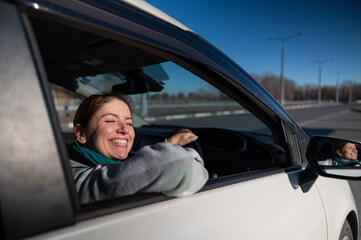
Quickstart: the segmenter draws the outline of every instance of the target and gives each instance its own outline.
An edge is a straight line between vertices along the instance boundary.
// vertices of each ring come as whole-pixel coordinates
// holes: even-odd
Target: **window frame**
[[[163,57],[171,61],[190,72],[201,78],[229,96],[243,106],[255,116],[269,127],[272,132],[276,142],[282,145],[286,142],[282,129],[279,119],[273,111],[267,108],[265,104],[256,98],[251,93],[246,91],[235,81],[213,68],[191,59],[185,56],[178,55],[160,48],[155,44],[153,46],[151,41],[147,42],[140,42],[130,38],[119,31],[113,32],[101,27],[89,25],[78,20],[65,18],[45,13],[36,13],[30,11],[28,16],[39,17],[43,17],[50,19],[59,23],[74,27],[119,41]],[[45,72],[45,67],[38,52],[35,57],[41,77],[45,101],[49,103],[48,109],[52,119],[59,150],[67,180],[70,193],[74,206],[78,220],[83,220],[102,215],[146,205],[152,203],[168,200],[169,198],[158,194],[143,196],[131,196],[127,198],[112,199],[83,206],[80,205],[75,189],[70,171],[70,166],[68,162],[68,155],[65,148],[58,123],[54,123],[57,119],[55,108],[51,95],[48,81]],[[257,173],[240,174],[236,176],[231,176],[218,180],[210,181],[201,191],[227,186],[233,184],[284,172],[284,169],[265,169]],[[35,42],[33,48],[34,52],[38,51]],[[243,75],[243,78],[249,78],[249,75]]]

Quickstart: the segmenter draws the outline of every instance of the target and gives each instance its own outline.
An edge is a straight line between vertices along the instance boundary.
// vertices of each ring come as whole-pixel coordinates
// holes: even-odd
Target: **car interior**
[[[211,180],[233,175],[247,173],[265,169],[279,168],[287,165],[285,150],[276,142],[273,130],[257,118],[241,105],[208,83],[200,79],[199,89],[191,89],[197,80],[191,81],[194,77],[179,72],[188,72],[163,57],[140,48],[136,47],[129,42],[125,43],[80,30],[70,26],[47,20],[31,17],[31,25],[33,29],[54,98],[54,103],[58,111],[59,123],[63,132],[63,139],[66,144],[70,144],[76,140],[72,132],[72,118],[77,106],[83,98],[98,92],[117,91],[131,97],[134,104],[133,109],[136,137],[130,155],[135,154],[137,150],[144,146],[162,141],[181,128],[188,128],[198,135],[198,140],[188,145],[198,151],[203,158]],[[181,79],[189,79],[189,83]],[[193,90],[187,94],[183,92]],[[195,98],[198,102],[192,102]]]

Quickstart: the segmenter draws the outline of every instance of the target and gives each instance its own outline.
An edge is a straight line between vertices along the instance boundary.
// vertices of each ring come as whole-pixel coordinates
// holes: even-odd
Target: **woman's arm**
[[[163,142],[150,146],[146,146],[141,149],[132,157],[119,164],[104,164],[93,167],[85,168],[73,168],[73,175],[78,193],[82,203],[86,203],[110,198],[131,195],[137,193],[162,193],[167,196],[178,197],[189,195],[194,193],[201,189],[208,179],[208,173],[203,164],[203,161],[195,150],[183,148],[177,145],[173,145],[169,143]]]

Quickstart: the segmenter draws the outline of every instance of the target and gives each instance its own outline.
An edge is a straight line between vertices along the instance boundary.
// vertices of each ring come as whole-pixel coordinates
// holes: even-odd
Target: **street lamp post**
[[[284,85],[284,51],[285,53],[284,47],[284,43],[285,41],[295,37],[301,36],[303,34],[299,32],[300,33],[294,34],[296,35],[291,35],[281,38],[282,37],[273,38],[269,38],[267,39],[271,41],[276,40],[281,41],[282,45],[281,52],[281,66],[280,83],[280,104],[283,105],[284,105]]]
[[[322,64],[326,62],[332,61],[332,58],[328,58],[330,59],[318,60],[310,61],[313,62],[318,63],[319,65],[318,82],[318,104],[321,105],[321,76],[322,68]]]
[[[349,97],[348,102],[351,103],[352,101],[352,87],[353,83],[354,82],[350,81],[349,86]]]
[[[342,70],[344,71],[339,71],[333,72],[337,74],[336,83],[336,96],[335,100],[338,105],[339,101],[339,79],[340,73],[345,73],[348,71],[346,70]]]

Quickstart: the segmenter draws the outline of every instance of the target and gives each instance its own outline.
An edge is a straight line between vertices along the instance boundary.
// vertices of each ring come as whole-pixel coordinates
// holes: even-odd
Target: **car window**
[[[304,131],[299,127],[297,127],[297,134],[299,139],[299,143],[300,147],[302,160],[303,162],[307,162],[306,156],[306,152],[308,144],[308,138]]]
[[[166,57],[169,53],[162,55],[160,50],[156,54],[150,50],[135,46],[130,40],[124,41],[115,40],[58,23],[35,18],[30,18],[46,71],[64,140],[67,145],[75,141],[72,122],[74,114],[81,101],[86,97],[100,92],[117,91],[129,96],[132,100],[133,117],[136,136],[131,153],[133,154],[142,147],[162,141],[168,136],[181,128],[189,128],[199,137],[197,141],[203,153],[205,166],[209,173],[211,180],[223,179],[231,176],[267,169],[278,168],[285,165],[284,151],[280,151],[277,140],[283,136],[275,136],[275,127],[265,123],[262,118],[263,112],[257,112],[257,117],[252,113],[251,104],[243,106],[235,96],[230,97],[209,83],[209,78],[205,79],[199,76]],[[214,77],[211,81],[221,81],[222,77],[218,75],[219,79]]]
[[[297,135],[289,126],[285,125],[284,124],[286,134],[287,142],[290,154],[291,154],[292,159],[293,163],[298,164],[302,162],[301,158],[300,149],[299,143]]]

